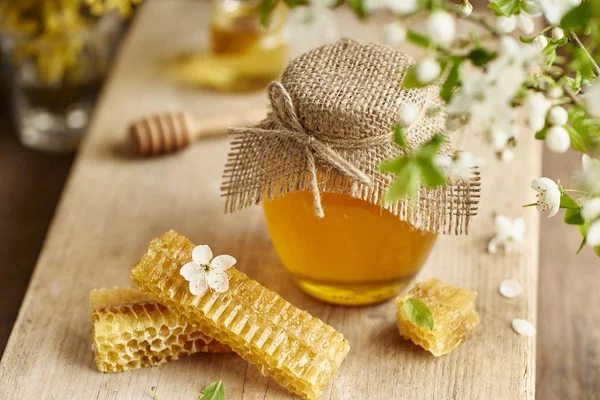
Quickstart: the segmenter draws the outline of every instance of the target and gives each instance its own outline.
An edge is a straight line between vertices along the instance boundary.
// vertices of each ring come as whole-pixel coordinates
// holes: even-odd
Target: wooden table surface
[[[0,369],[0,398],[28,398],[25,394],[37,393],[39,398],[102,398],[148,398],[147,388],[157,383],[168,400],[196,392],[209,380],[233,372],[227,379],[233,394],[245,392],[243,399],[270,393],[266,398],[280,398],[286,395],[252,369],[243,369],[244,363],[229,357],[225,363],[214,360],[185,360],[172,365],[125,374],[106,376],[93,371],[87,336],[87,306],[78,307],[90,287],[126,283],[127,266],[139,256],[149,238],[172,226],[195,238],[204,232],[197,225],[210,220],[203,212],[215,211],[219,203],[200,204],[206,196],[182,188],[183,198],[154,192],[175,187],[159,180],[182,175],[190,182],[218,179],[219,172],[207,177],[198,170],[182,171],[202,158],[225,154],[227,144],[217,140],[172,157],[146,162],[118,158],[118,181],[107,166],[120,153],[114,144],[128,119],[160,105],[144,103],[129,111],[122,107],[135,101],[131,90],[143,95],[143,77],[126,89],[111,83],[79,159],[38,267],[29,296]],[[331,399],[350,398],[345,387],[352,387],[354,396],[373,392],[364,385],[385,386],[386,373],[395,385],[381,391],[404,399],[437,392],[436,398],[475,398],[474,392],[495,399],[531,398],[532,391],[531,360],[517,358],[534,354],[527,339],[513,335],[508,325],[511,315],[520,310],[530,314],[535,310],[535,276],[509,274],[537,271],[520,257],[498,261],[482,253],[493,207],[503,210],[496,198],[483,207],[472,238],[444,239],[424,272],[479,290],[483,324],[471,343],[439,361],[424,357],[420,351],[398,340],[394,329],[367,328],[364,334],[352,333],[351,319],[366,325],[390,323],[390,304],[355,311],[323,305],[302,295],[280,270],[263,269],[278,263],[270,247],[258,209],[244,214],[247,224],[233,239],[234,247],[245,250],[240,259],[247,262],[246,271],[300,306],[337,326],[348,335],[357,352],[349,357],[329,392]],[[597,259],[588,251],[577,257],[572,256],[578,236],[565,230],[558,219],[543,222],[541,255],[538,333],[538,395],[539,399],[599,398],[600,344],[597,321],[600,297],[594,284],[600,275]],[[12,137],[0,134],[0,216],[0,252],[4,266],[0,271],[2,313],[0,334],[6,335],[38,251],[71,158],[39,155],[19,148]],[[522,302],[498,308],[502,300],[494,291],[500,279],[509,275],[521,278],[529,292]],[[399,353],[380,370],[377,363],[362,365],[359,356],[384,357],[383,349],[372,346],[371,340],[383,341]],[[555,156],[547,161],[546,175],[555,177],[573,169],[579,160]],[[528,176],[517,183],[523,193],[502,198],[503,205],[524,216],[526,211],[516,208],[532,195],[526,190]],[[113,187],[124,187],[128,177],[144,180],[124,198],[104,187],[88,186],[93,174],[95,184],[111,180]],[[519,160],[532,151],[534,159],[506,168],[517,171],[536,162],[536,149],[527,141],[523,142]],[[138,202],[153,195],[152,204],[128,209],[128,196]],[[225,233],[212,231],[214,241],[219,247],[232,239]],[[130,71],[134,65],[121,60],[114,75]],[[48,316],[42,315],[46,301],[62,310]],[[506,364],[525,368],[525,376],[506,371]],[[484,358],[487,351],[497,355],[492,364],[470,357]],[[182,383],[178,378],[186,375],[190,389],[174,392]],[[431,379],[431,383],[412,382],[418,373]],[[537,247],[535,232],[530,232],[527,243]],[[183,96],[166,93],[167,104]],[[191,377],[190,371],[205,371],[207,376]],[[246,373],[244,381],[236,382],[235,373]],[[509,177],[499,191],[510,190]],[[227,219],[226,226],[239,228],[234,220]],[[70,277],[61,274],[78,268],[78,272]],[[526,215],[534,228],[536,216]],[[253,261],[260,259],[264,263],[258,269]],[[129,38],[127,46],[140,39]],[[55,286],[48,283],[54,278],[59,282]],[[535,254],[531,252],[529,261],[535,261]],[[494,187],[490,181],[483,189]],[[152,212],[162,210],[163,217]],[[251,235],[252,243],[242,234]],[[199,220],[189,221],[189,214]],[[447,256],[462,251],[462,255]]]

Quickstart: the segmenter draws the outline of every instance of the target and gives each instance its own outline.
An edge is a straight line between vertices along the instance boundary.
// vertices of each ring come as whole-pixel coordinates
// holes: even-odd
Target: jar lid
[[[381,206],[419,229],[442,234],[468,234],[470,218],[477,214],[480,191],[479,171],[476,167],[470,180],[454,180],[441,187],[431,188],[421,186],[415,198],[384,205],[382,199],[394,175],[379,172],[379,163],[396,157],[404,151],[393,142],[391,132],[398,121],[401,105],[413,102],[421,111],[419,118],[404,130],[408,148],[416,148],[430,140],[434,134],[445,131],[446,114],[444,105],[439,96],[439,86],[433,84],[425,88],[406,90],[400,86],[408,67],[414,64],[414,60],[400,51],[381,45],[344,39],[336,43],[318,48],[292,60],[279,81],[268,85],[272,109],[266,119],[254,127],[229,129],[233,138],[223,178],[222,193],[226,200],[226,211],[230,212],[296,191],[311,191],[314,195],[315,211],[318,216],[324,216],[319,199],[322,192],[346,194]],[[440,151],[446,155],[454,152],[448,143]],[[427,113],[432,109],[438,109],[436,113]]]

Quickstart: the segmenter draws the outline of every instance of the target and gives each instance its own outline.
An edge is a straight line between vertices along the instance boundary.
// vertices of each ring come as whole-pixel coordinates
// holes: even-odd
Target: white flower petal
[[[496,232],[500,237],[505,238],[510,236],[512,232],[512,222],[510,219],[503,215],[496,215],[495,220],[494,219]]]
[[[598,220],[591,225],[586,235],[587,244],[593,247],[600,246],[600,220]]]
[[[506,280],[502,281],[499,287],[499,291],[501,295],[507,298],[513,298],[517,296],[521,293],[521,287],[518,281],[513,279],[509,279],[511,280]]]
[[[439,10],[431,13],[428,18],[427,23],[427,29],[428,35],[432,42],[443,46],[447,46],[454,40],[456,33],[456,25],[453,16],[447,12]]]
[[[497,17],[496,22],[496,26],[498,30],[502,33],[509,33],[513,31],[516,27],[516,19],[514,15],[512,15],[509,17],[501,16]]]
[[[554,216],[559,211],[561,194],[557,184],[552,180],[546,177],[542,177],[531,181],[531,188],[538,192],[537,209],[540,211],[550,210],[548,217]]]
[[[496,254],[498,252],[499,238],[497,237],[493,237],[488,244],[487,249],[488,252],[492,254]]]
[[[568,133],[564,127],[560,126],[553,126],[548,129],[546,136],[545,142],[549,150],[558,153],[564,153],[569,150],[571,144],[570,137]]]
[[[208,245],[199,245],[194,248],[192,252],[192,257],[193,261],[199,264],[208,264],[213,257],[212,251]]]
[[[529,321],[521,319],[514,319],[512,322],[512,327],[515,332],[521,335],[528,336],[528,337],[533,336],[537,333],[535,328]]]
[[[400,22],[396,21],[386,25],[383,30],[382,35],[383,33],[383,38],[386,43],[390,45],[395,46],[399,45],[405,41],[407,34],[407,29]]]
[[[426,57],[419,62],[416,66],[416,76],[418,81],[423,84],[427,84],[433,81],[440,75],[441,71],[441,67],[439,63],[435,59],[430,57]]]
[[[198,296],[205,294],[208,288],[206,279],[203,273],[201,276],[194,280],[189,282],[189,287],[190,291],[193,295]]]
[[[202,270],[200,265],[194,262],[187,262],[180,270],[180,275],[184,277],[186,280],[191,282],[197,279],[202,274]]]
[[[588,200],[583,203],[582,212],[582,216],[586,219],[591,221],[596,219],[600,217],[600,197]]]
[[[514,241],[518,243],[522,242],[525,236],[526,230],[526,226],[525,222],[523,218],[515,218],[517,219],[513,220],[512,225],[511,235]]]
[[[209,287],[217,292],[222,293],[228,290],[229,286],[229,278],[226,272],[222,270],[211,269],[206,276],[206,280]]]
[[[211,267],[218,270],[226,270],[230,268],[236,264],[237,260],[233,257],[229,255],[220,255],[216,257],[211,261]]]
[[[568,112],[564,107],[560,106],[554,106],[549,110],[548,117],[548,122],[552,125],[557,125],[561,126],[567,124],[568,120]]]

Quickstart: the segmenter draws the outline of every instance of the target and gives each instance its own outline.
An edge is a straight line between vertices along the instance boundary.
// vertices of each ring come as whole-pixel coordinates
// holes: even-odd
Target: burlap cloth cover
[[[446,115],[438,95],[439,87],[433,86],[423,89],[403,90],[400,85],[406,70],[414,61],[402,52],[380,45],[344,39],[332,45],[320,47],[293,60],[284,72],[280,83],[274,82],[268,87],[273,111],[255,127],[229,129],[233,138],[223,178],[222,194],[226,199],[226,211],[230,212],[296,191],[308,191],[314,194],[316,215],[323,216],[319,194],[324,192],[346,194],[381,206],[417,228],[436,233],[451,234],[467,234],[471,218],[477,213],[480,188],[479,172],[475,168],[471,180],[455,180],[445,186],[431,189],[422,186],[414,199],[384,205],[382,199],[393,175],[378,172],[378,165],[383,161],[392,159],[403,152],[392,140],[392,129],[399,119],[399,110],[403,103],[416,103],[421,110],[420,118],[404,130],[408,146],[414,148],[429,140],[436,132],[444,132]],[[426,113],[426,109],[441,108],[440,113]],[[441,150],[448,155],[452,150],[447,146]]]

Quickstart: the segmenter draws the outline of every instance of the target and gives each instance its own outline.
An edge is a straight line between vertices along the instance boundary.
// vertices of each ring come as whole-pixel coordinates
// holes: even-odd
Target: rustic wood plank
[[[540,174],[540,151],[530,138],[522,138],[514,164],[506,165],[494,162],[475,138],[464,143],[490,160],[483,170],[483,194],[481,212],[474,225],[472,237],[443,237],[420,277],[434,276],[479,292],[478,306],[483,322],[472,339],[453,353],[437,360],[399,337],[396,328],[392,302],[365,308],[335,307],[313,300],[298,290],[280,266],[267,234],[259,207],[233,215],[223,215],[218,187],[228,145],[225,139],[208,140],[173,156],[142,160],[130,158],[123,150],[124,129],[129,121],[151,112],[185,108],[200,116],[244,110],[264,101],[264,95],[234,96],[177,88],[155,68],[166,55],[199,46],[207,39],[199,28],[207,19],[205,4],[189,1],[146,3],[127,39],[95,115],[42,252],[29,289],[0,366],[0,399],[54,398],[59,399],[148,399],[150,387],[157,384],[159,393],[167,399],[192,399],[209,381],[224,379],[229,399],[279,399],[292,397],[236,355],[202,355],[162,366],[113,375],[98,373],[94,368],[89,339],[90,325],[87,298],[91,288],[128,284],[128,270],[145,249],[150,239],[173,227],[197,242],[210,243],[214,250],[236,255],[242,270],[297,305],[333,325],[347,336],[353,349],[323,397],[327,399],[418,399],[445,398],[533,399],[535,386],[535,338],[520,337],[511,331],[510,322],[515,316],[535,321],[537,293],[538,213],[520,206],[532,200],[528,181]],[[529,228],[523,253],[494,257],[485,253],[485,245],[492,233],[492,214],[497,211],[525,217]],[[521,298],[507,300],[497,295],[497,286],[503,278],[519,278],[526,291]],[[352,37],[373,38],[377,35],[344,14],[343,33]]]
[[[560,216],[556,218],[544,219],[541,225],[539,312],[537,372],[537,396],[541,399],[577,399],[600,400],[600,330],[598,326],[600,315],[600,291],[597,286],[600,281],[600,262],[589,246],[578,255],[574,255],[581,239],[575,227],[566,228]],[[557,154],[546,151],[544,155],[543,171],[545,176],[560,180],[567,188],[572,181],[572,172],[581,167],[581,158],[579,153]]]

